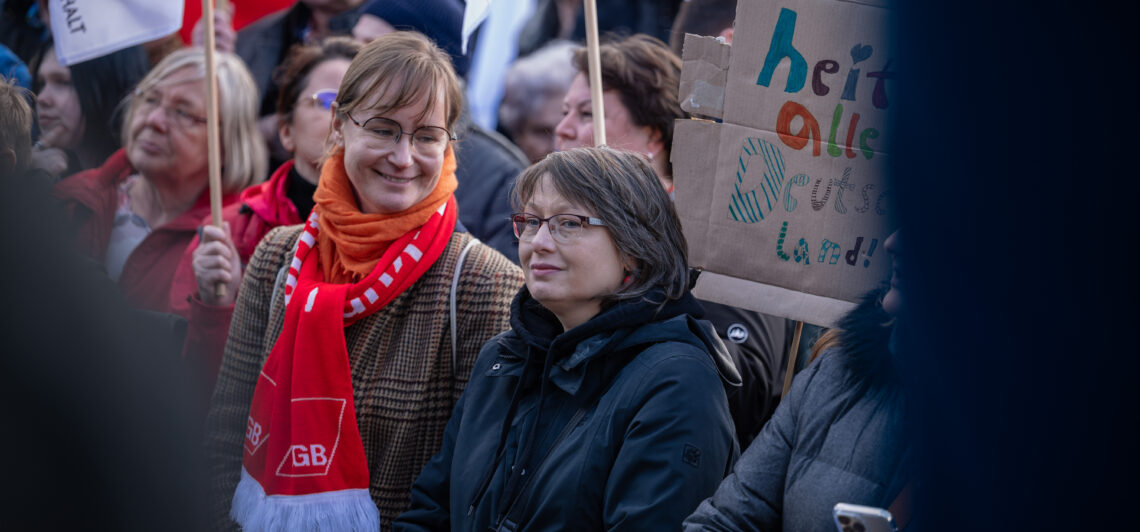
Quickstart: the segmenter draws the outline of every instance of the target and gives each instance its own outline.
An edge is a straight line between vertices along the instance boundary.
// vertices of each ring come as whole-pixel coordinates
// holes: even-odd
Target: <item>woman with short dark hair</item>
[[[677,98],[681,61],[663,42],[647,35],[635,35],[600,45],[600,54],[607,145],[645,155],[665,190],[672,195],[673,180],[670,156],[675,120],[687,117]],[[740,444],[746,448],[771,414],[780,400],[786,356],[792,336],[793,321],[702,300],[706,319],[712,322],[733,355],[744,381],[742,389],[729,400]],[[588,82],[586,50],[581,47],[573,57],[578,73],[563,100],[563,118],[556,129],[556,145],[559,150],[594,145],[593,109]]]
[[[738,454],[724,388],[740,381],[711,325],[690,316],[701,311],[689,291],[692,278],[686,263],[686,242],[671,202],[643,157],[603,147],[554,152],[518,176],[514,198],[518,211],[513,217],[526,284],[511,305],[511,329],[484,345],[468,387],[452,415],[441,450],[419,476],[412,490],[412,508],[397,520],[395,530],[672,530],[719,482]]]

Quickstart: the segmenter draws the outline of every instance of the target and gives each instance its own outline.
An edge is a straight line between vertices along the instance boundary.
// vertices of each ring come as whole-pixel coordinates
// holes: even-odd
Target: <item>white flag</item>
[[[462,31],[462,53],[466,55],[468,41],[470,36],[475,30],[486,18],[490,12],[491,0],[467,0],[464,12]]]
[[[50,0],[49,5],[53,38],[57,56],[60,64],[65,66],[111,53],[127,47],[170,35],[181,28],[184,5],[183,0]]]

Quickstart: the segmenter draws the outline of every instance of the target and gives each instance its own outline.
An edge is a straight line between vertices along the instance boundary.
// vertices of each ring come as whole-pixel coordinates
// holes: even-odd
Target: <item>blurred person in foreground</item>
[[[102,265],[134,306],[165,313],[173,310],[172,300],[187,297],[175,280],[175,270],[203,219],[210,214],[205,93],[205,56],[201,49],[183,49],[168,56],[139,83],[128,105],[122,130],[123,148],[113,153],[101,166],[69,177],[56,184],[55,194],[63,201],[68,218],[75,227],[76,241],[84,253]],[[223,196],[224,204],[236,200],[236,194],[266,174],[265,148],[256,131],[256,88],[241,60],[230,53],[216,54]]]
[[[59,179],[98,166],[121,147],[121,135],[123,103],[150,69],[146,53],[140,46],[134,46],[68,66],[62,66],[58,61],[55,48],[49,40],[36,68],[36,109],[41,133],[34,146],[33,164]]]
[[[318,45],[296,45],[278,70],[277,82],[281,89],[278,105],[278,130],[283,146],[295,156],[275,170],[268,180],[245,189],[238,200],[223,210],[224,228],[203,224],[200,238],[196,237],[187,248],[175,276],[181,283],[182,298],[172,298],[172,306],[189,319],[186,348],[190,359],[202,361],[207,394],[217,376],[243,271],[260,240],[274,227],[302,223],[312,211],[322,163],[327,153],[332,121],[332,104],[336,101],[337,90],[351,61],[361,46],[349,38],[333,37]],[[219,283],[227,288],[221,297],[215,289]]]
[[[681,108],[677,95],[682,61],[660,40],[644,35],[634,36],[605,43],[600,48],[601,70],[607,144],[611,146],[643,154],[648,160],[665,190],[671,195],[673,190],[672,166],[670,158],[675,120],[688,117]],[[794,325],[792,321],[738,308],[702,300],[706,319],[713,323],[732,354],[743,376],[743,387],[729,398],[742,449],[749,444],[775,409],[781,396],[788,349]],[[594,145],[593,108],[588,81],[588,63],[585,47],[574,53],[573,60],[577,73],[563,101],[563,118],[555,130],[555,144],[558,150]]]
[[[33,115],[25,90],[0,79],[0,188],[0,221],[11,229],[5,242],[20,258],[0,263],[0,290],[4,295],[5,309],[0,316],[0,423],[5,432],[0,452],[10,459],[4,470],[10,480],[0,487],[0,530],[203,530],[203,486],[198,459],[199,425],[194,424],[185,380],[179,369],[177,345],[153,322],[151,313],[131,309],[96,264],[67,245],[66,222],[49,195],[54,181],[37,169],[29,169]],[[82,496],[60,498],[61,483],[81,482],[85,488]]]
[[[526,284],[511,304],[511,329],[484,345],[472,375],[472,380],[451,417],[440,453],[423,470],[412,489],[412,508],[398,519],[395,530],[673,530],[722,479],[738,454],[724,388],[740,384],[735,368],[710,323],[695,319],[702,310],[689,292],[692,274],[686,262],[686,243],[674,208],[649,166],[637,155],[602,147],[578,149],[551,154],[518,177],[513,201],[519,210],[513,217]]]
[[[382,36],[360,50],[344,75],[333,106],[332,151],[324,163],[314,198],[316,204],[305,225],[273,228],[256,248],[244,275],[208,419],[206,443],[216,504],[214,517],[218,530],[240,524],[245,530],[385,530],[409,504],[408,492],[415,475],[440,447],[447,418],[465,385],[481,345],[508,326],[509,301],[523,281],[520,270],[497,252],[474,241],[457,221],[455,163],[451,131],[459,115],[462,93],[448,56],[419,33],[399,32]]]
[[[894,348],[898,318],[906,300],[905,267],[899,265],[899,232],[895,232],[883,243],[892,256],[892,276],[887,290],[874,290],[838,324],[839,334],[823,336],[835,340],[812,364],[796,377],[791,389],[759,436],[741,457],[730,477],[685,522],[685,531],[788,530],[831,530],[834,526],[832,508],[841,502],[889,509],[901,529],[909,522],[909,488],[911,484],[911,451],[904,433],[904,396],[901,380],[900,354]]]

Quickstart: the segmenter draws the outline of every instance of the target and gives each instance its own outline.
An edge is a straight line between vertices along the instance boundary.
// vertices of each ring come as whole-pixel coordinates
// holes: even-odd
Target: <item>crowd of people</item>
[[[138,437],[136,444],[183,454],[170,469],[180,504],[154,503],[163,480],[140,474],[122,496],[138,503],[111,504],[112,491],[92,514],[103,524],[127,529],[372,530],[830,530],[836,502],[890,510],[899,529],[930,523],[909,503],[919,467],[910,433],[902,318],[914,301],[899,261],[902,239],[896,230],[884,244],[894,259],[890,278],[824,335],[804,341],[811,362],[792,365],[794,321],[696,298],[692,291],[701,273],[689,265],[686,240],[673,201],[674,122],[689,117],[678,98],[681,40],[687,31],[732,40],[736,0],[621,1],[599,6],[607,33],[599,51],[607,146],[596,147],[581,1],[540,0],[518,38],[518,57],[506,73],[496,129],[472,121],[464,91],[473,53],[461,45],[464,5],[460,0],[303,0],[237,29],[227,8],[216,13],[216,78],[207,80],[201,21],[189,41],[162,39],[66,66],[57,60],[44,0],[3,1],[0,144],[7,213],[49,220],[37,233],[51,271],[69,278],[42,297],[94,300],[65,314],[69,320],[97,320],[99,329],[77,328],[76,341],[119,368],[150,356],[158,374],[136,390],[129,385],[95,417],[164,415],[158,428],[175,437]],[[222,182],[222,226],[210,223],[206,83],[217,85]],[[5,376],[46,374],[55,369],[31,360],[6,362]],[[115,377],[102,374],[92,394],[106,394]],[[178,395],[141,407],[135,395]],[[47,450],[27,467],[53,467]],[[118,451],[103,458],[116,466],[127,459]],[[55,516],[47,528],[79,525]],[[788,371],[795,383],[782,394]]]

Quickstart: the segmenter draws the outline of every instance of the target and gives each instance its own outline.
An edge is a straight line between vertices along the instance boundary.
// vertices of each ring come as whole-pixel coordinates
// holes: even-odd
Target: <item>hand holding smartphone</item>
[[[837,532],[899,532],[890,511],[880,508],[844,503],[837,503],[833,510],[833,515],[836,526]]]

